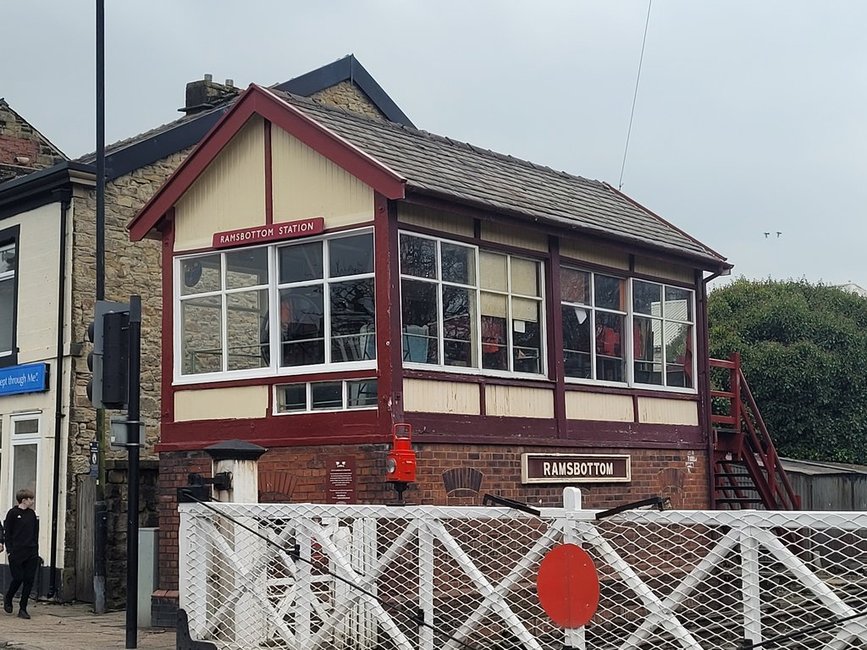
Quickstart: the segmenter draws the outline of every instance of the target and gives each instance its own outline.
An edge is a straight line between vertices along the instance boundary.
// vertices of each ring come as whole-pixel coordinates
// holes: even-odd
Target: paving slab
[[[99,615],[92,613],[92,604],[60,604],[44,602],[32,602],[28,608],[32,618],[27,620],[17,618],[17,612],[7,615],[0,608],[0,648],[7,650],[108,650],[126,648],[125,611],[117,611]],[[148,650],[176,650],[175,629],[146,628],[138,630],[137,647]]]

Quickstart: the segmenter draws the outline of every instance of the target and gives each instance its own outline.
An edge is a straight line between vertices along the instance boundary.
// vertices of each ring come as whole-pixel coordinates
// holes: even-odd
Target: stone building
[[[95,155],[70,161],[0,100],[0,176],[0,223],[0,387],[0,425],[0,506],[7,508],[17,485],[34,485],[42,524],[40,547],[45,560],[41,590],[62,599],[92,600],[92,506],[95,484],[91,462],[91,447],[95,439],[95,411],[85,396],[88,380],[86,327],[93,317],[95,294]],[[141,526],[157,524],[156,445],[160,435],[160,420],[167,418],[161,402],[161,374],[163,314],[162,245],[160,241],[130,243],[126,225],[186,158],[190,151],[225,114],[240,91],[229,81],[220,85],[209,76],[187,85],[183,117],[148,132],[106,147],[106,299],[124,301],[132,294],[142,295],[142,410],[147,442],[143,453]],[[350,56],[274,87],[386,120],[410,122],[358,61]],[[106,495],[110,501],[107,599],[110,605],[122,604],[124,598],[126,454],[115,451],[108,453]]]
[[[707,283],[731,267],[722,256],[610,186],[388,121],[372,119],[278,90],[250,86],[129,225],[133,241],[161,241],[163,280],[160,444],[160,587],[154,603],[165,606],[178,596],[176,491],[191,472],[210,473],[209,447],[238,439],[267,449],[259,460],[260,499],[379,503],[395,499],[385,469],[393,428],[412,427],[419,472],[406,496],[423,504],[477,504],[485,491],[533,504],[557,505],[565,483],[581,484],[588,507],[609,507],[652,496],[668,496],[677,508],[707,508],[713,500],[706,310]],[[341,468],[342,490],[335,490],[333,467]]]

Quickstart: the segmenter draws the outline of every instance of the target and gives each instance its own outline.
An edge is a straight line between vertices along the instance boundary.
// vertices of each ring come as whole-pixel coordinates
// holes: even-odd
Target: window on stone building
[[[0,231],[0,366],[13,365],[17,362],[16,337],[17,271],[18,267],[17,243],[18,227]]]
[[[544,372],[543,355],[543,305],[541,267],[540,262],[513,255],[480,249],[474,246],[416,234],[400,233],[402,340],[403,359],[406,364],[426,364],[450,369],[475,368],[494,372],[540,374]]]
[[[177,330],[179,334],[179,376],[205,377],[217,374],[238,377],[279,373],[300,369],[372,367],[376,352],[373,250],[373,236],[370,229],[290,243],[247,248],[177,259]]]

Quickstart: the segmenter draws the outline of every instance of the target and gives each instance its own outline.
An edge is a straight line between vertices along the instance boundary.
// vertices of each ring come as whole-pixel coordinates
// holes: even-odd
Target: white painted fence
[[[834,623],[867,610],[867,513],[732,511],[629,511],[598,521],[592,511],[544,509],[539,517],[504,508],[465,508],[211,503],[181,505],[180,557],[181,607],[188,613],[191,637],[227,649],[260,648],[390,650],[519,650],[559,650],[565,646],[593,650],[736,649],[743,637],[756,643],[822,622],[831,626],[772,648],[843,648],[867,646],[867,616]],[[578,543],[593,557],[601,583],[600,607],[588,626],[578,630],[559,630],[540,609],[535,584],[539,564],[547,551],[563,542]]]

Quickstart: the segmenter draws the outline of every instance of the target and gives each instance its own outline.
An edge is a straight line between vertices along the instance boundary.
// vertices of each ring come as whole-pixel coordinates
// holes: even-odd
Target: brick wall
[[[544,507],[562,506],[563,484],[521,485],[521,454],[527,452],[550,452],[551,448],[415,444],[418,462],[418,481],[409,487],[404,497],[409,503],[429,505],[480,505],[484,494],[489,493]],[[268,451],[259,460],[260,492],[269,493],[266,500],[289,502],[326,502],[327,459],[332,456],[352,456],[356,459],[357,503],[386,503],[395,501],[395,492],[384,480],[387,445],[363,445],[356,447],[345,446],[285,448]],[[635,449],[593,449],[593,453],[610,454],[628,453],[632,458],[632,479],[631,483],[581,484],[584,508],[603,509],[654,496],[668,496],[676,509],[701,509],[709,507],[706,452]],[[211,475],[211,459],[205,452],[161,453],[160,460],[160,587],[164,590],[178,590],[178,522],[176,488],[187,484],[187,473],[194,472]],[[451,484],[451,490],[447,490],[445,475],[455,469],[469,470],[462,474],[482,479],[477,488]],[[559,453],[587,453],[583,448],[558,448]]]
[[[51,166],[59,160],[67,160],[66,156],[12,109],[4,100],[0,99],[0,181],[27,174],[32,171]],[[27,161],[15,160],[26,157]]]

